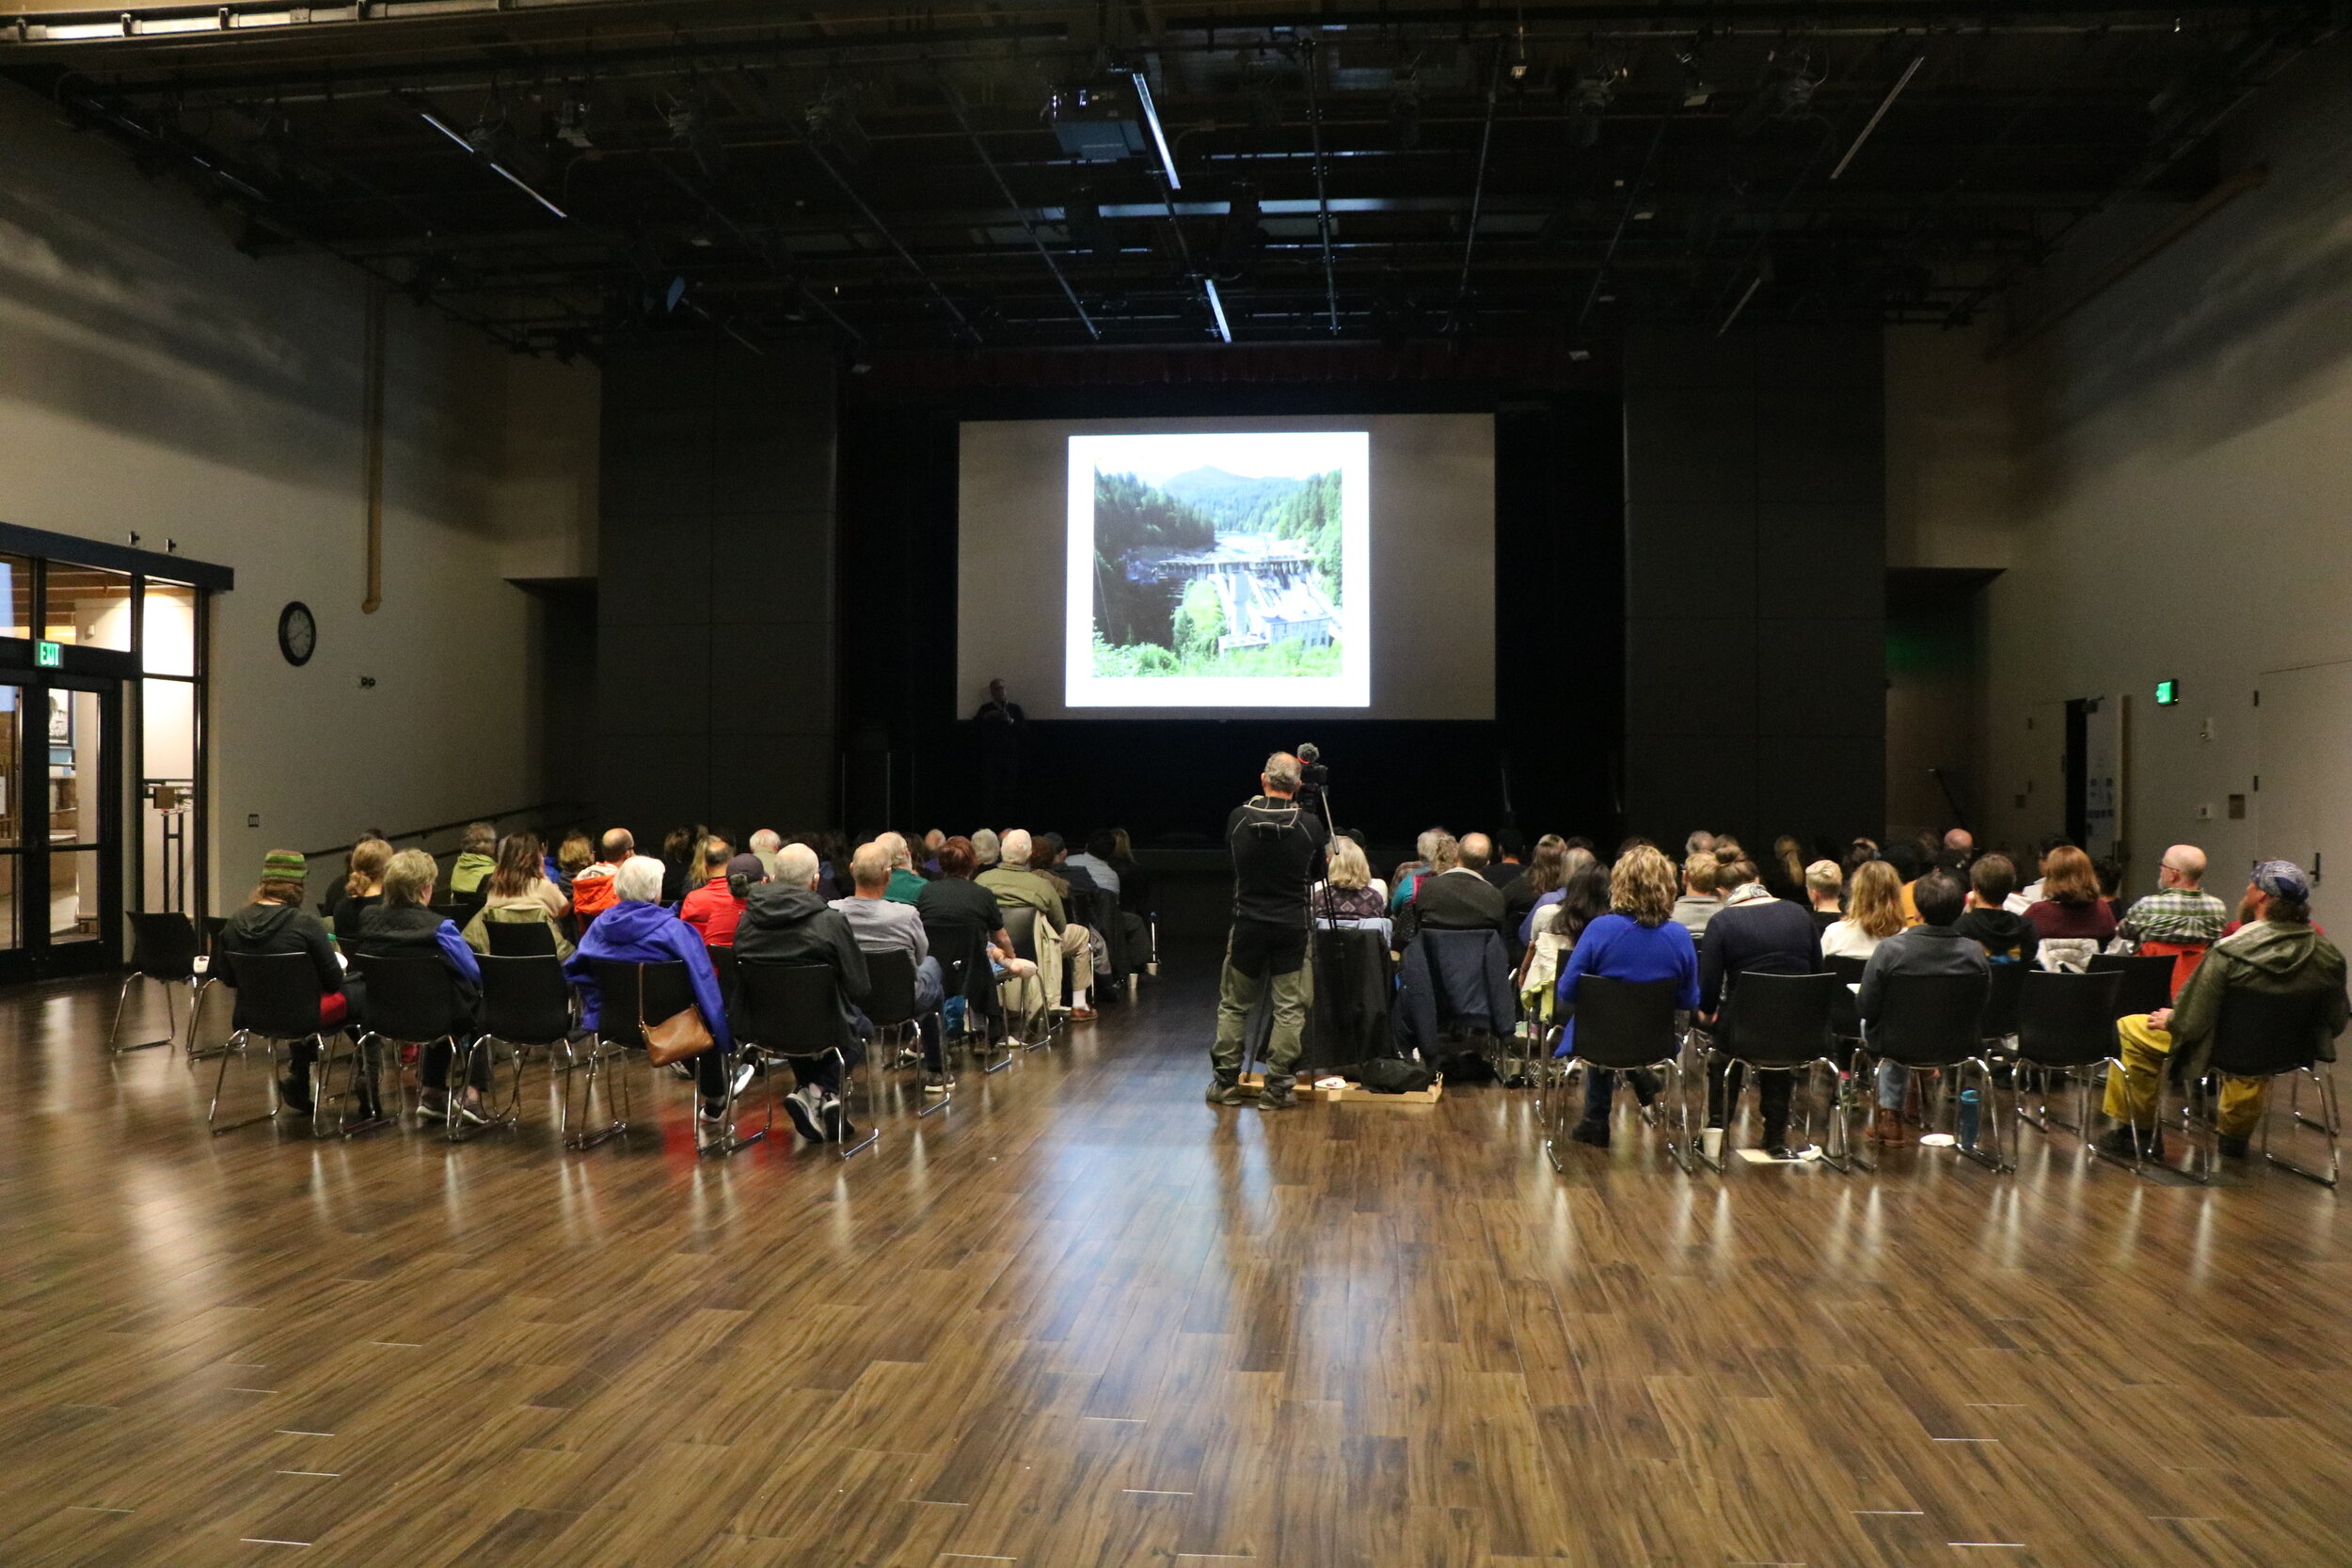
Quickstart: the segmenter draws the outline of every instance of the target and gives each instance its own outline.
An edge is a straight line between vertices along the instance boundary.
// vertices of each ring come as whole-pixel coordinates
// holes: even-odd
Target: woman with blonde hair
[[[1837,957],[1867,958],[1881,942],[1905,928],[1901,902],[1902,881],[1895,867],[1884,860],[1870,860],[1854,868],[1849,886],[1849,906],[1846,917],[1830,925],[1821,934],[1821,948],[1824,958]]]
[[[1804,867],[1802,880],[1817,926],[1824,930],[1843,918],[1841,904],[1845,880],[1843,868],[1836,862],[1825,859],[1817,861]]]
[[[1361,847],[1343,834],[1333,839],[1328,851],[1329,864],[1327,881],[1317,884],[1311,895],[1310,909],[1317,920],[1383,919],[1388,914],[1383,895],[1373,888],[1369,864]]]
[[[1633,982],[1671,980],[1677,983],[1677,1006],[1693,1012],[1700,1004],[1697,953],[1689,929],[1671,918],[1679,888],[1674,865],[1661,852],[1645,844],[1620,857],[1610,876],[1610,911],[1586,926],[1562,968],[1555,993],[1558,1004],[1574,1006],[1582,978],[1588,975]],[[1609,1114],[1617,1074],[1605,1070],[1587,1070],[1582,1117],[1569,1134],[1574,1141],[1604,1148],[1610,1142]],[[1574,1053],[1574,1019],[1565,1026],[1558,1055]]]

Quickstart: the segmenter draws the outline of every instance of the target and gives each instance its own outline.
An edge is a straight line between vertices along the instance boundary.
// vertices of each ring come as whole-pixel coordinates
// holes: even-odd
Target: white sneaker
[[[743,1062],[735,1069],[732,1091],[734,1095],[739,1098],[756,1077],[757,1069],[755,1064],[748,1062]]]

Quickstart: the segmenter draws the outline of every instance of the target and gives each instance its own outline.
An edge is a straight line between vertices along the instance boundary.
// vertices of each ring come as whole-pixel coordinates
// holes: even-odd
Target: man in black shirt
[[[994,679],[988,686],[988,700],[973,715],[980,747],[983,789],[988,821],[997,823],[1009,819],[1019,808],[1022,737],[1025,727],[1025,716],[1020,705],[1009,701],[1004,680]]]
[[[1252,1097],[1239,1083],[1248,1022],[1263,988],[1271,984],[1273,1015],[1263,1089],[1254,1101],[1261,1110],[1283,1109],[1294,1103],[1293,1069],[1299,1054],[1305,1015],[1312,994],[1311,971],[1307,961],[1309,888],[1324,875],[1328,830],[1321,818],[1302,810],[1296,800],[1302,765],[1288,752],[1270,755],[1261,779],[1263,792],[1232,813],[1225,834],[1235,870],[1234,916],[1223,970],[1209,1103],[1219,1105],[1250,1104]]]

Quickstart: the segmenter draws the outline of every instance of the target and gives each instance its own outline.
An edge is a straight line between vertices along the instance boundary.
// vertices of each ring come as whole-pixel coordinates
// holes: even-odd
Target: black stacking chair
[[[1843,1172],[1852,1168],[1847,1122],[1837,1112],[1838,1075],[1831,1021],[1836,997],[1845,986],[1834,972],[1793,975],[1748,973],[1728,983],[1717,1031],[1699,1054],[1703,1083],[1712,1056],[1724,1056],[1735,1069],[1808,1072],[1818,1081],[1818,1069],[1829,1069],[1831,1125],[1822,1148],[1823,1162]],[[1702,1143],[1692,1149],[1696,1159],[1719,1174],[1724,1173],[1736,1100],[1725,1105],[1725,1155],[1709,1160]]]
[[[1681,1141],[1667,1137],[1666,1151],[1688,1175],[1694,1171],[1689,1156],[1690,1122],[1686,1077],[1682,1064],[1683,1036],[1677,1020],[1677,981],[1626,981],[1587,974],[1580,982],[1572,1014],[1575,1022],[1575,1055],[1564,1062],[1555,1055],[1565,1023],[1555,1025],[1546,1037],[1543,1117],[1547,1127],[1545,1152],[1556,1170],[1563,1169],[1560,1148],[1581,1112],[1581,1092],[1573,1085],[1581,1069],[1672,1071],[1677,1102],[1682,1107]]]
[[[2026,974],[2032,972],[2028,964],[2019,961],[1994,961],[1990,964],[1990,979],[1984,1006],[1979,1020],[1979,1037],[1989,1046],[2000,1049],[2018,1033],[2021,1000]]]
[[[1449,994],[1440,977],[1458,966],[1486,974],[1493,960],[1508,972],[1507,953],[1499,932],[1492,929],[1456,930],[1425,927],[1415,939],[1429,956],[1426,968],[1434,987],[1439,1034],[1461,1037],[1470,1049],[1460,1054],[1474,1054],[1485,1061],[1506,1086],[1533,1087],[1537,1083],[1518,1056],[1517,990],[1506,983],[1500,996],[1459,998]],[[1472,956],[1458,964],[1442,963],[1437,956],[1445,949],[1468,950]]]
[[[2309,1076],[2316,1085],[2322,1118],[2316,1121],[2296,1115],[2291,1119],[2317,1131],[2327,1140],[2329,1164],[2326,1173],[2269,1152],[2270,1116],[2265,1102],[2261,1125],[2261,1151],[2265,1162],[2333,1189],[2340,1180],[2340,1118],[2331,1062],[2320,1062],[2317,1052],[2327,997],[2323,994],[2281,997],[2233,988],[2224,992],[2216,1027],[2208,1071],[2243,1078],[2271,1078],[2294,1072]],[[2199,1117],[2217,1144],[2202,1150],[2201,1168],[2180,1173],[2207,1183],[2217,1160],[2217,1131],[2208,1114]],[[2201,1099],[2215,1085],[2211,1077],[2191,1088],[2191,1099]]]
[[[364,1070],[373,1082],[379,1065],[389,1066],[403,1114],[406,1110],[405,1077],[401,1066],[402,1047],[413,1047],[420,1053],[446,1042],[453,1052],[445,1128],[453,1142],[462,1136],[456,1106],[467,1082],[456,1074],[456,1055],[471,1025],[455,1000],[449,967],[437,957],[392,957],[360,954],[351,960],[367,986],[367,1024],[351,1057],[354,1079]]]
[[[564,1143],[567,1148],[585,1149],[628,1131],[632,1111],[628,1086],[628,1052],[645,1048],[639,1016],[658,1022],[694,1004],[691,982],[683,961],[649,964],[598,958],[591,963],[596,983],[598,1022],[582,1053],[577,1045],[566,1054],[560,1120]],[[593,1108],[597,1083],[610,1076],[606,1088],[607,1122],[594,1128],[584,1124]],[[572,1131],[571,1086],[574,1076],[582,1076],[580,1130]]]
[[[2172,994],[2171,980],[2176,961],[2173,956],[2113,955],[2103,954],[2092,956],[2088,966],[2089,974],[2116,973],[2122,977],[2115,1003],[2118,1018],[2150,1013],[2170,1006]]]
[[[482,976],[483,1027],[481,1033],[462,1048],[453,1068],[453,1082],[468,1082],[475,1052],[490,1051],[495,1070],[497,1047],[506,1047],[513,1073],[510,1095],[492,1116],[493,1126],[517,1125],[524,1088],[526,1048],[546,1048],[551,1065],[559,1050],[570,1060],[574,1055],[576,1032],[573,992],[560,962],[551,953],[532,956],[488,955],[478,959]]]
[[[2091,1070],[2104,1063],[2111,1073],[2123,1070],[2117,1054],[2116,997],[2122,975],[2116,970],[2097,970],[2081,974],[2028,970],[2022,963],[1994,966],[1996,985],[2004,969],[2016,969],[2021,975],[2012,1033],[2017,1040],[2011,1056],[2018,1078],[2011,1094],[2017,1119],[2046,1134],[2054,1124],[2088,1140]],[[2047,1103],[2047,1077],[2060,1073],[2075,1078],[2078,1121],[2071,1127],[2049,1117]],[[2026,1078],[2037,1079],[2039,1105],[2035,1116],[2025,1114],[2023,1101]]]
[[[869,951],[864,954],[869,979],[869,993],[863,1009],[875,1027],[874,1048],[889,1050],[893,1054],[888,1062],[872,1064],[877,1068],[908,1066],[907,1053],[919,1043],[919,1024],[915,1003],[916,969],[911,954],[899,948],[883,951]],[[919,1053],[913,1057],[913,1065],[920,1066]]]
[[[471,902],[445,902],[429,904],[429,908],[436,916],[453,922],[461,929],[469,922],[472,916],[481,907],[481,900]]]
[[[1000,906],[999,913],[1016,957],[1036,963],[1038,957],[1039,911],[1032,906],[1018,904]],[[1025,1049],[1037,1049],[1051,1045],[1056,1025],[1053,1011],[1060,997],[1050,993],[1043,998],[1044,1012],[1041,1018],[1023,1017],[1012,1036]]]
[[[309,953],[276,955],[243,955],[232,958],[240,1024],[220,1051],[221,1062],[206,1120],[215,1136],[274,1118],[281,1112],[276,1069],[278,1048],[316,1041],[321,1051],[312,1095],[311,1132],[322,1136],[322,1119],[326,1104],[328,1035],[317,1022],[324,991]],[[268,1110],[262,1115],[222,1126],[217,1121],[218,1104],[230,1057],[246,1063],[255,1039],[263,1045]]]
[[[161,1046],[168,1049],[179,1032],[174,998],[181,987],[196,988],[195,961],[198,952],[198,933],[192,921],[183,912],[134,912],[126,916],[132,927],[133,950],[107,1041],[109,1052],[116,1054]],[[124,1008],[133,987],[144,979],[161,982],[166,986],[168,1028],[166,1037],[124,1046],[118,1043]]]
[[[1838,994],[1832,1000],[1832,1026],[1834,1035],[1840,1040],[1859,1042],[1863,1037],[1856,996],[1851,988],[1860,984],[1867,967],[1867,959],[1849,957],[1830,957],[1824,958],[1824,967],[1839,980]]]
[[[834,969],[824,965],[800,965],[742,961],[738,964],[739,994],[735,1015],[739,1035],[744,1043],[787,1060],[812,1060],[829,1054],[842,1065],[845,1114],[837,1140],[842,1160],[875,1143],[879,1136],[879,1073],[869,1060],[866,1073],[869,1128],[864,1138],[851,1142],[855,1130],[846,1118],[849,1065],[836,1038],[841,1026]]]
[[[981,1060],[983,1076],[1005,1069],[1015,1060],[1009,1046],[993,1064],[986,1059],[1002,1046],[1005,1022],[1000,992],[987,953],[987,933],[960,923],[924,921],[931,954],[942,965],[945,995],[964,998],[963,1028],[960,1036],[967,1063],[976,1055]],[[938,1108],[937,1104],[926,1105],[922,1115]]]
[[[492,921],[485,918],[484,928],[491,954],[500,957],[556,957],[558,952],[554,928],[542,921]],[[458,922],[461,926],[470,919],[469,915]]]
[[[1848,1086],[1868,1098],[1874,1090],[1873,1058],[1892,1062],[1909,1071],[1947,1070],[1953,1074],[1952,1094],[1957,1095],[1960,1069],[1975,1067],[1982,1087],[1979,1144],[1988,1131],[1994,1149],[1989,1155],[1980,1148],[1963,1148],[1962,1153],[1997,1172],[2011,1169],[2000,1154],[1999,1117],[1994,1114],[1994,1082],[1978,1026],[1991,984],[1985,975],[1893,975],[1886,980],[1882,1009],[1875,1032],[1857,1053]],[[1856,1164],[1873,1171],[1877,1166],[1855,1156]]]
[[[738,987],[738,961],[732,945],[719,945],[707,949],[723,1003],[731,1009],[736,998]]]

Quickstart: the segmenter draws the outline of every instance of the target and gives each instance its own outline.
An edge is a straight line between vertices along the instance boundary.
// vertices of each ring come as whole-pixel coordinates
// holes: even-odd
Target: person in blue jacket
[[[564,970],[580,991],[582,1029],[596,1030],[600,1019],[600,1000],[595,966],[598,960],[637,963],[684,962],[697,1008],[715,1044],[694,1059],[701,1102],[698,1119],[702,1132],[715,1132],[724,1127],[729,1069],[735,1072],[735,1091],[739,1094],[754,1073],[748,1063],[737,1068],[725,1008],[707,945],[699,932],[660,905],[664,863],[650,856],[631,855],[612,876],[616,902],[589,927]]]
[[[1563,1010],[1576,1003],[1580,982],[1587,974],[1626,981],[1673,980],[1677,983],[1677,1007],[1695,1012],[1700,1002],[1697,955],[1688,929],[1670,918],[1680,886],[1672,863],[1656,847],[1641,844],[1621,856],[1611,872],[1611,911],[1595,919],[1581,933],[1562,968],[1555,990]],[[1609,1114],[1617,1074],[1611,1070],[1587,1069],[1581,1119],[1570,1131],[1572,1140],[1605,1148],[1610,1143]],[[1565,1023],[1557,1055],[1574,1053],[1574,1019]]]

